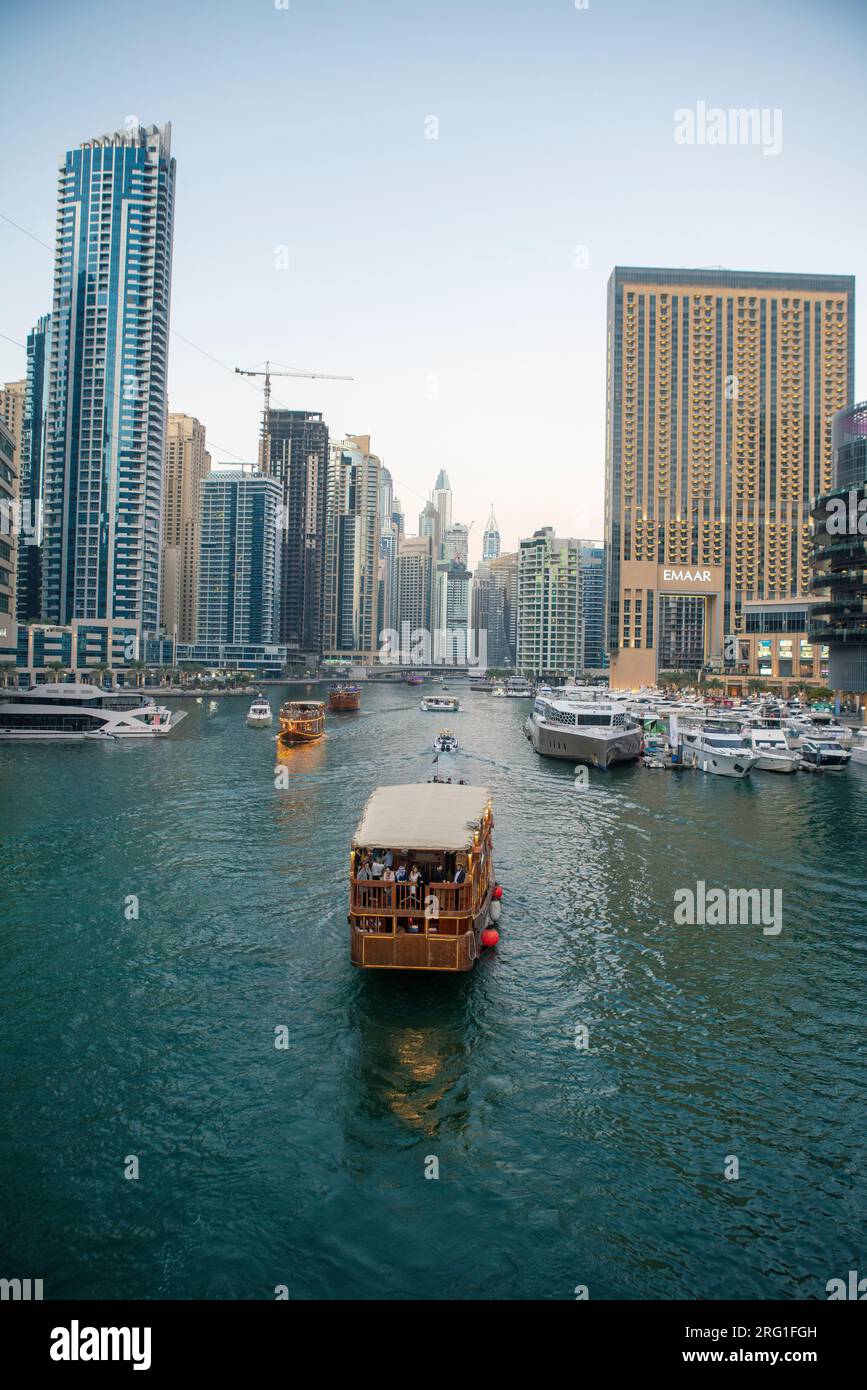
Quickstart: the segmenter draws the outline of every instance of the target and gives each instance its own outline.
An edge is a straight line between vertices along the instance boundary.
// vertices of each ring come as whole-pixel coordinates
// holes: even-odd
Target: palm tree
[[[104,679],[109,669],[106,664],[101,663],[93,668],[93,675],[99,678],[96,683],[101,686],[104,686]]]
[[[3,675],[3,682],[4,686],[10,685],[11,676],[16,670],[16,663],[13,661],[5,661],[0,665]]]

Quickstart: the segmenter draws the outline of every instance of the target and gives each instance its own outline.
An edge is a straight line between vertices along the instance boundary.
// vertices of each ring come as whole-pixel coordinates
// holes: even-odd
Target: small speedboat
[[[257,695],[250,707],[246,720],[247,725],[254,727],[270,727],[273,721],[273,714],[268,700],[263,695]]]
[[[457,737],[447,729],[441,731],[435,739],[433,744],[434,750],[439,753],[454,753],[459,751],[459,745]]]

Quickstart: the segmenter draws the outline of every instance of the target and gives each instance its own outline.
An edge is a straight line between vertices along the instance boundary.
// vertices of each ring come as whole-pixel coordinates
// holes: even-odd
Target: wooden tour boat
[[[343,712],[356,711],[360,709],[361,689],[359,685],[346,683],[338,683],[330,686],[328,698],[328,708],[330,712]]]
[[[322,737],[325,726],[325,707],[322,701],[287,701],[281,707],[279,715],[280,731],[278,737],[282,743],[310,743]]]
[[[369,969],[398,969],[454,972],[471,970],[483,944],[496,944],[497,934],[489,925],[500,917],[499,889],[495,883],[492,847],[493,813],[490,793],[487,788],[434,781],[418,785],[380,786],[368,800],[352,843],[350,858],[350,940],[352,964]],[[389,850],[393,871],[419,869],[420,881],[384,881],[379,877],[368,877],[374,861],[386,862]]]

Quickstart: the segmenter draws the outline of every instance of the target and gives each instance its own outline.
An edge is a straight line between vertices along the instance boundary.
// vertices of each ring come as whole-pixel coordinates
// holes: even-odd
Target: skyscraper
[[[517,658],[518,558],[517,552],[509,552],[498,556],[489,562],[492,581],[498,585],[502,592],[502,619],[507,647],[507,655],[500,665],[516,667]],[[489,665],[496,665],[489,653]]]
[[[370,437],[349,435],[345,440],[332,442],[329,448],[327,492],[326,545],[324,620],[324,648],[332,654],[371,656],[377,651],[381,521],[380,460],[370,453]]]
[[[605,646],[605,550],[602,542],[580,541],[579,546],[581,577],[582,646],[580,666],[582,671],[603,670],[607,665]]]
[[[500,536],[492,505],[491,512],[485,530],[483,538],[483,547],[482,560],[486,561],[497,558],[500,553]]]
[[[205,427],[195,418],[182,413],[170,413],[168,417],[163,509],[161,623],[167,634],[184,643],[195,642],[197,603],[201,482],[211,471],[211,458],[206,449]]]
[[[200,487],[200,552],[198,569],[197,642],[211,644],[276,644],[279,623],[281,546],[278,537],[278,520],[282,498],[280,481],[252,469],[213,471],[203,478]]]
[[[443,535],[452,523],[452,493],[447,473],[441,469],[436,480],[432,499],[440,518],[440,534]]]
[[[263,422],[263,436],[268,448],[267,472],[280,482],[282,493],[281,532],[281,600],[280,641],[287,644],[291,657],[320,656],[323,646],[323,628],[325,560],[326,496],[328,461],[328,430],[321,413],[272,408]]]
[[[556,538],[552,527],[544,527],[520,543],[518,569],[517,666],[521,672],[552,677],[575,676],[581,669],[582,641],[580,541]]]
[[[18,507],[18,472],[15,464],[16,450],[15,438],[0,414],[0,664],[11,667],[15,665],[17,653],[17,627],[15,601],[18,538],[16,514]]]
[[[59,170],[54,292],[52,315],[44,486],[43,615],[61,625],[76,619],[129,621],[141,633],[156,633],[159,617],[159,581],[175,167],[170,151],[170,126],[134,126],[86,141],[65,155]]]
[[[50,313],[41,317],[27,336],[27,367],[23,433],[21,448],[21,521],[19,541],[17,610],[19,622],[26,623],[42,617],[42,575],[43,499],[51,322]]]
[[[835,690],[859,695],[867,692],[867,401],[837,413],[832,421],[832,448],[833,464],[832,487],[814,502],[813,569],[812,588],[817,600],[809,615],[810,641],[829,646],[829,683]]]
[[[404,655],[407,660],[413,632],[422,629],[429,632],[431,627],[431,608],[433,561],[432,541],[429,536],[401,537],[398,553],[398,630],[401,634],[401,644]]]
[[[777,603],[804,595],[809,591],[809,499],[831,487],[831,416],[852,401],[854,354],[854,281],[851,277],[627,268],[617,267],[608,284],[606,495],[607,631],[613,687],[654,683],[659,671],[715,665],[745,625],[746,604]]]

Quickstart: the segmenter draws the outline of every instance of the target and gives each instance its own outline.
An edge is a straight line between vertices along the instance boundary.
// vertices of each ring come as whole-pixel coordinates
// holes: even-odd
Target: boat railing
[[[456,883],[411,884],[407,881],[383,883],[377,880],[359,880],[353,877],[350,882],[350,910],[354,924],[364,929],[391,932],[423,927],[427,934],[459,935],[468,929],[468,920],[474,912],[474,882]]]

